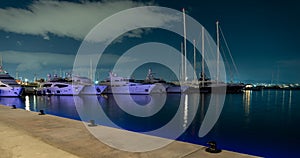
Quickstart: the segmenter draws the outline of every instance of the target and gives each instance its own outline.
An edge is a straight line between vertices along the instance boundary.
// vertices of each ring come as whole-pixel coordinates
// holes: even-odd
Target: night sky
[[[225,36],[238,69],[238,72],[234,72],[234,80],[238,82],[295,83],[300,83],[300,50],[299,43],[300,31],[299,27],[300,3],[294,0],[280,1],[266,1],[262,0],[247,1],[229,0],[225,1],[221,0],[214,0],[206,1],[192,0],[186,1],[182,0],[164,1],[160,0],[148,1],[70,1],[52,1],[13,0],[9,1],[0,1],[0,54],[3,59],[3,68],[15,77],[16,73],[23,79],[33,80],[35,74],[39,78],[45,78],[48,73],[54,73],[61,74],[71,71],[75,55],[82,41],[87,33],[97,24],[107,17],[122,10],[138,6],[151,5],[163,6],[181,11],[182,7],[186,9],[188,15],[194,18],[206,28],[213,38],[215,36],[215,21],[219,20],[223,32]],[[144,33],[137,31],[131,33],[131,36],[126,36],[122,40],[111,46],[110,50],[120,54],[131,46],[135,44],[137,39],[142,39],[145,41],[157,41],[175,45],[180,49],[180,41],[168,39],[151,34],[159,32],[159,30],[155,30]],[[98,79],[103,80],[107,75],[111,68],[111,64],[98,64]],[[163,77],[167,80],[172,80],[173,78],[163,72],[166,68],[158,68],[158,66],[145,65],[148,67],[152,67],[159,77]],[[141,76],[145,75],[144,69],[142,72],[136,72]]]

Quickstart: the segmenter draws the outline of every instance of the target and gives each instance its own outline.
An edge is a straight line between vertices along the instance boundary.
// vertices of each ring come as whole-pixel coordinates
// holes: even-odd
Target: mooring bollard
[[[40,110],[39,116],[40,115],[45,115],[44,110]]]
[[[95,120],[90,120],[90,124],[87,125],[91,127],[97,126],[97,124],[95,124]]]
[[[223,150],[221,150],[217,148],[217,143],[214,141],[209,141],[207,144],[209,145],[208,149],[207,147],[205,151],[211,153],[219,153]]]
[[[16,109],[16,105],[12,105],[12,109]]]

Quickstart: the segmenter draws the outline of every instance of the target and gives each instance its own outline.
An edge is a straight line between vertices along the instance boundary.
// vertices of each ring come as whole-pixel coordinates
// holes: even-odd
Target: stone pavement
[[[66,158],[80,157],[83,158],[101,158],[105,157],[124,158],[157,158],[161,157],[172,158],[198,158],[202,157],[207,158],[250,158],[254,156],[227,151],[223,150],[221,153],[215,154],[207,153],[204,146],[197,145],[183,142],[175,141],[164,147],[156,150],[145,152],[128,152],[119,150],[111,147],[101,142],[97,139],[89,132],[84,124],[80,121],[73,120],[49,115],[38,115],[38,113],[26,111],[22,109],[12,109],[9,107],[0,105],[0,158],[36,158]],[[122,135],[126,135],[127,139],[131,137],[152,137],[137,133],[101,126],[97,126],[97,128],[101,128],[104,136],[109,137],[113,133],[120,134],[120,139],[122,139]],[[153,137],[153,140],[163,139],[164,138]],[[150,143],[156,143],[154,141]]]

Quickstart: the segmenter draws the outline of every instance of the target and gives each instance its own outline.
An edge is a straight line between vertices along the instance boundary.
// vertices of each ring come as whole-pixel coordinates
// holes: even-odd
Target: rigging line
[[[228,67],[230,75],[230,80],[232,83],[233,79],[233,72],[228,60],[226,54],[224,50],[224,47],[221,46],[221,51],[220,51],[222,56],[223,56],[224,61],[225,59],[225,63],[226,67]]]
[[[220,53],[221,51],[221,56],[223,56],[223,58],[225,62],[224,61],[225,65],[225,68],[228,68],[230,76],[230,82],[233,82],[234,78],[233,73],[234,75],[234,72],[232,68],[232,66],[229,61],[228,59],[228,55],[227,57],[226,52],[223,46],[224,45],[220,45],[220,50],[221,48]]]
[[[197,38],[195,41],[195,46],[197,45],[201,38],[201,44],[202,42],[202,31],[199,31],[199,35],[195,38]],[[203,54],[202,50],[198,50],[197,47],[196,48],[196,52],[199,52],[200,52],[201,56],[202,59],[203,57],[202,52]],[[203,28],[205,27],[201,25]],[[196,54],[197,54],[198,53],[196,53]],[[196,59],[197,59],[197,58],[196,57]],[[197,62],[196,61],[196,63],[197,63]]]
[[[211,53],[211,52],[215,52],[215,46],[214,49],[211,43],[211,42],[214,43],[214,39],[213,41],[207,33],[204,34],[204,39],[207,39],[207,42],[206,41],[205,43],[205,48],[204,52],[207,52],[205,53],[206,55],[206,59],[209,61],[205,61],[206,65],[209,64],[206,62],[214,62],[210,60],[212,59],[216,59],[217,58],[215,53]],[[218,73],[214,74],[210,74],[212,73],[208,70],[210,72],[208,73],[210,78],[213,78],[217,76],[213,76],[211,75],[215,75]],[[206,46],[208,45],[208,47]],[[214,72],[213,70],[212,72]],[[211,57],[208,57],[209,56]],[[207,43],[207,45],[206,44]]]
[[[224,42],[228,51],[229,54],[235,70],[236,71],[238,76],[239,76],[239,72],[233,58],[230,50],[227,43],[227,40],[226,40],[222,30],[220,26],[220,31],[222,36],[224,40]]]
[[[203,35],[205,36],[204,39],[207,39],[207,42],[206,41],[205,44],[208,43],[207,44],[208,46],[207,48],[206,44],[205,47],[206,56],[205,54],[207,60],[209,60],[211,59],[207,56],[214,56],[215,54],[210,53],[210,54],[206,52],[213,52],[213,49],[211,44],[209,40],[209,36],[207,33]],[[211,76],[211,72],[209,70],[209,74],[208,72],[210,78],[212,78],[215,76]],[[208,63],[206,62],[213,62],[211,61],[205,61],[206,65],[210,64]]]
[[[200,30],[199,32],[199,37],[198,35],[197,39],[198,40],[194,39],[196,42],[195,43],[195,47],[197,45],[200,40],[201,34],[202,34]],[[188,55],[187,54],[192,54],[190,53],[195,51],[193,50],[189,49],[186,54],[187,56],[186,58],[188,59]],[[198,51],[202,52],[196,48],[196,52]],[[190,41],[189,42],[190,44]],[[190,60],[188,60],[188,61],[189,61]]]

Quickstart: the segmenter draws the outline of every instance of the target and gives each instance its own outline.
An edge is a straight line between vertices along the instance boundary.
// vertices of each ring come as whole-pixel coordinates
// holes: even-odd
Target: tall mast
[[[89,77],[93,82],[93,72],[92,65],[93,67],[92,63],[93,65],[92,60],[90,56],[90,72]]]
[[[204,87],[205,75],[205,71],[204,73],[205,70],[205,66],[204,68],[205,65],[204,64],[205,60],[204,62],[205,52],[204,53],[205,49],[204,51],[205,46],[204,48],[205,41],[203,40],[205,40],[204,36],[205,38],[204,33],[204,28],[202,25],[202,87]]]
[[[184,53],[183,47],[183,43],[181,41],[181,54],[182,52],[181,61],[181,81],[184,81],[184,57],[183,53]]]
[[[187,77],[186,70],[187,70],[186,63],[187,54],[186,41],[186,23],[185,14],[185,10],[183,7],[183,21],[184,35],[184,58],[185,56],[184,61],[184,81],[188,80],[187,79],[187,78],[186,75]]]
[[[217,31],[216,29],[217,33],[217,70],[216,79],[218,85],[219,82],[219,67],[220,53],[220,48],[219,33],[219,21],[216,21],[216,27]]]
[[[63,77],[62,73],[62,69],[60,67],[60,72],[59,77]]]
[[[14,78],[19,79],[19,74],[20,73],[16,72],[16,77]]]
[[[194,54],[194,80],[196,83],[196,49],[195,44],[196,46],[196,42],[197,41],[193,40]]]

